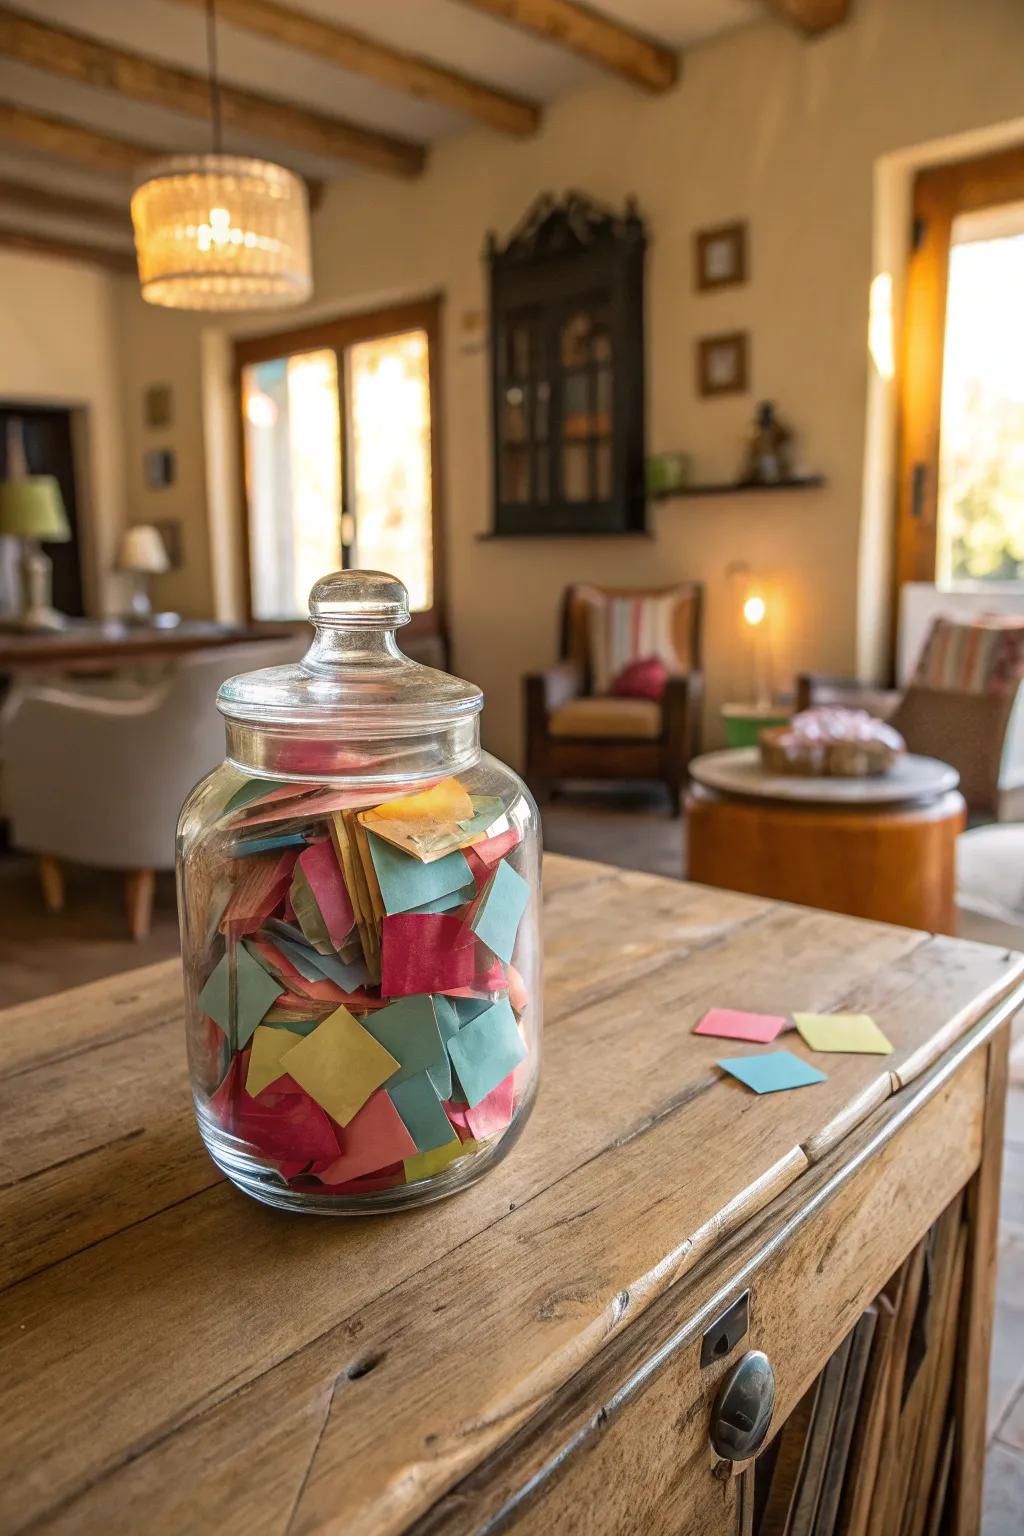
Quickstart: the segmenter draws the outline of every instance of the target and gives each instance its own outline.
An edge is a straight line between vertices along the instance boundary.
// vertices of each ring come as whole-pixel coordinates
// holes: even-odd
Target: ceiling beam
[[[6,7],[0,7],[0,55],[65,78],[151,105],[205,119],[210,118],[210,93],[207,77],[96,41],[81,33],[44,24]],[[240,128],[259,138],[282,142],[318,155],[352,161],[375,170],[406,177],[418,175],[426,160],[422,145],[253,92],[224,84],[219,88],[223,125]]]
[[[808,37],[818,35],[836,26],[846,19],[849,9],[849,0],[766,0],[769,9],[780,18],[788,22]]]
[[[357,31],[271,0],[217,0],[217,19],[371,79],[380,84],[478,120],[498,130],[515,135],[529,135],[538,129],[542,113],[535,104],[411,53],[394,48]],[[207,0],[177,0],[196,9],[203,10]]]
[[[44,214],[83,220],[117,229],[126,234],[130,233],[131,226],[127,208],[116,204],[74,195],[66,192],[6,177],[0,177],[0,207],[8,204]]]
[[[671,88],[678,80],[679,62],[677,53],[575,0],[460,0],[463,5],[495,18],[511,22],[546,41],[556,43],[650,91],[661,92]]]
[[[5,247],[31,254],[50,256],[99,266],[118,273],[133,274],[138,270],[133,252],[38,234],[30,231],[0,226],[0,247]]]
[[[162,151],[151,146],[128,141],[92,130],[75,123],[5,102],[0,102],[0,139],[60,159],[67,160],[91,170],[130,176],[145,162],[159,157]]]

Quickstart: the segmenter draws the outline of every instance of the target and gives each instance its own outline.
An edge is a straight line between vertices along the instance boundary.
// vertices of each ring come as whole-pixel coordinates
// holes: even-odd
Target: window
[[[244,447],[251,615],[259,621],[294,620],[306,615],[309,588],[326,571],[352,565],[386,570],[400,577],[409,589],[414,632],[443,634],[436,493],[433,379],[437,377],[438,305],[434,302],[337,321],[305,331],[241,342],[237,346]]]
[[[942,389],[938,505],[938,579],[941,585],[1024,580],[1024,203],[955,221],[949,264]]]

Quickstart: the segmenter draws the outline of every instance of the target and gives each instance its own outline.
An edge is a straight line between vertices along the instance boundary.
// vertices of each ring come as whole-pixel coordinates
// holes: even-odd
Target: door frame
[[[429,611],[413,614],[405,632],[411,638],[438,636],[447,650],[448,640],[443,458],[444,426],[442,391],[442,330],[443,294],[436,293],[397,305],[320,320],[298,328],[255,337],[237,338],[234,343],[233,384],[240,467],[238,512],[241,536],[241,555],[244,566],[244,602],[247,622],[253,623],[248,501],[246,491],[244,421],[242,407],[242,371],[245,366],[300,352],[333,349],[339,357],[339,382],[343,376],[343,352],[355,343],[422,329],[428,338],[428,382],[430,398],[431,515],[433,558],[433,606]],[[343,481],[348,477],[343,448]],[[294,628],[294,621],[282,621],[282,627]],[[342,486],[342,506],[344,511],[347,494]]]
[[[922,169],[915,177],[912,198],[912,248],[908,264],[899,378],[899,417],[893,584],[893,638],[895,643],[900,588],[907,581],[935,582],[938,550],[938,478],[949,257],[954,219],[959,215],[1024,200],[1024,142],[1002,151]]]

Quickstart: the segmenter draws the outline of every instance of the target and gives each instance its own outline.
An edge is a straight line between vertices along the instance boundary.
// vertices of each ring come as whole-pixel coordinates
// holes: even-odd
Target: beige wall
[[[78,464],[81,503],[79,516],[85,598],[91,612],[105,612],[116,606],[119,587],[110,572],[122,519],[124,463],[114,308],[119,279],[82,265],[0,249],[0,400],[84,407],[87,414],[88,462]]]
[[[536,139],[515,143],[480,129],[435,147],[427,176],[410,186],[367,176],[333,185],[315,222],[317,309],[328,313],[440,290],[446,296],[445,402],[448,553],[455,666],[487,690],[486,736],[495,752],[519,757],[521,673],[554,660],[556,603],[563,584],[576,578],[643,585],[694,577],[707,583],[709,696],[712,707],[745,685],[735,666],[735,588],[725,575],[730,562],[744,559],[761,572],[775,601],[777,668],[782,677],[798,665],[842,672],[879,647],[859,645],[859,610],[876,629],[880,617],[860,555],[874,559],[885,539],[861,537],[868,373],[866,329],[876,162],[896,150],[1017,117],[1024,105],[1024,15],[1017,0],[853,0],[851,23],[812,44],[769,20],[689,52],[677,91],[655,100],[612,82],[557,103]],[[506,235],[538,192],[572,187],[618,205],[632,191],[649,223],[648,340],[649,449],[691,451],[699,478],[732,478],[756,399],[770,396],[799,431],[805,460],[829,479],[823,492],[671,502],[651,510],[651,539],[478,541],[488,527],[490,488],[486,358],[458,350],[459,317],[486,303],[481,251],[488,228]],[[133,297],[122,310],[129,420],[139,411],[131,392],[174,371],[179,395],[197,388],[195,326],[174,316],[150,320]],[[696,228],[741,217],[750,221],[752,278],[746,286],[713,296],[693,293],[691,250]],[[698,335],[746,327],[752,337],[752,391],[744,397],[702,402],[695,395],[693,352]],[[196,492],[188,579],[199,602],[211,589],[208,553],[200,540],[201,496]],[[191,424],[181,449],[198,448]]]

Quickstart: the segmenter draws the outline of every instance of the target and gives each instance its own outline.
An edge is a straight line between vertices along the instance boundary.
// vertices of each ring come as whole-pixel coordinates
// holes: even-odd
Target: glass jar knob
[[[318,580],[311,589],[309,603],[310,620],[315,627],[385,629],[392,630],[410,622],[408,591],[398,578],[383,572],[354,569],[334,572]]]

